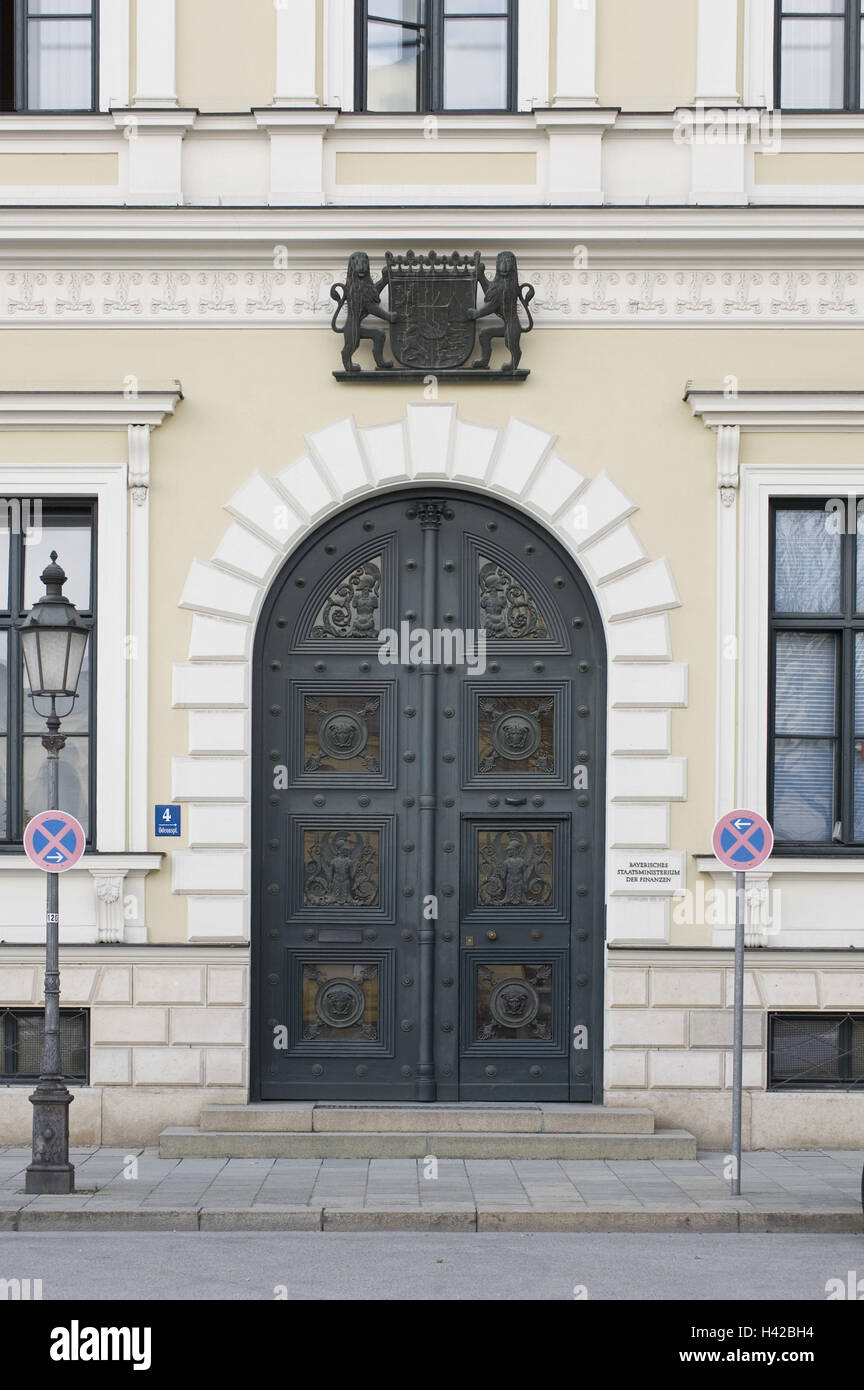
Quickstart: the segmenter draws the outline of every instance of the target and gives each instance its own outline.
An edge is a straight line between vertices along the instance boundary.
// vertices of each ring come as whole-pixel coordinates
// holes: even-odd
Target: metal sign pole
[[[741,1189],[741,1149],[742,1127],[744,977],[744,914],[746,873],[736,871],[735,880],[736,917],[735,928],[733,1049],[733,1091],[732,1146],[733,1157],[732,1196],[739,1196]]]

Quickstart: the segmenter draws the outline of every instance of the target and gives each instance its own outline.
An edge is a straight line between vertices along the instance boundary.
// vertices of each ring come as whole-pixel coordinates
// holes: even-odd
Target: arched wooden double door
[[[502,502],[457,489],[428,487],[370,497],[323,526],[293,555],[273,586],[259,625],[255,657],[253,833],[253,1099],[599,1101],[602,1058],[605,648],[597,607],[577,566],[541,527]]]

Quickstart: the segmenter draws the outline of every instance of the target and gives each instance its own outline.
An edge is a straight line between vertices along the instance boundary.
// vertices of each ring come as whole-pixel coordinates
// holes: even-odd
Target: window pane
[[[783,7],[784,14],[800,13],[809,14],[820,14],[825,13],[844,14],[845,0],[784,0]]]
[[[92,11],[91,0],[29,0],[29,12],[30,16],[41,15],[90,15]]]
[[[27,736],[23,742],[23,780],[24,824],[44,810],[59,809],[66,811],[79,820],[89,835],[89,825],[87,801],[88,781],[88,740],[80,737],[70,738],[60,756],[59,769],[59,808],[50,807],[48,800],[48,779],[46,755],[38,736]]]
[[[62,721],[61,733],[66,734],[88,733],[89,729],[90,697],[91,649],[93,639],[91,634],[86,647],[78,687],[78,697],[71,712],[67,713],[70,704],[69,699],[58,701],[58,712]],[[39,713],[34,708],[25,666],[22,660],[23,706],[23,725],[25,733],[45,733],[44,711],[48,708],[48,700],[39,699]]]
[[[835,734],[836,659],[836,639],[832,634],[779,632],[777,636],[776,665],[775,729],[777,734]]]
[[[0,840],[7,839],[9,833],[7,815],[7,738],[0,735]]]
[[[29,609],[46,591],[39,577],[50,562],[50,553],[56,550],[59,562],[68,576],[63,592],[83,613],[91,610],[91,529],[89,523],[60,526],[45,518],[38,542],[25,547],[24,607]]]
[[[507,66],[507,21],[495,20],[446,20],[445,25],[444,83],[444,107],[451,110],[468,109],[505,110],[508,99]]]
[[[781,76],[781,108],[842,108],[844,79],[843,68],[845,23],[842,18],[820,20],[784,19],[782,27]]]
[[[777,739],[775,743],[774,772],[774,800],[772,824],[776,840],[830,844],[833,828],[834,810],[834,743],[828,740]]]
[[[9,610],[9,571],[10,533],[7,522],[7,517],[4,512],[0,512],[0,533],[0,610]]]
[[[418,31],[369,22],[368,34],[367,108],[371,111],[416,111],[418,106],[418,76],[422,37]]]
[[[4,631],[0,631],[0,734],[5,734],[8,729],[8,658],[7,654],[8,634]]]
[[[775,1019],[773,1030],[773,1080],[778,1081],[816,1082],[821,1081],[837,1081],[839,1077],[838,1056],[840,1048],[840,1021],[816,1020],[812,1018],[799,1019]]]
[[[853,1017],[851,1024],[852,1037],[851,1042],[850,1078],[857,1081],[864,1079],[864,1016]]]
[[[492,14],[501,15],[506,15],[508,10],[506,0],[446,0],[445,7],[445,14],[450,15]]]
[[[778,509],[775,513],[775,560],[774,603],[775,611],[789,613],[837,613],[840,609],[841,575],[841,536],[837,534],[836,517],[820,508],[807,510]]]
[[[92,105],[92,67],[91,58],[92,24],[79,20],[40,20],[29,22],[27,36],[28,110],[90,110]]]
[[[420,0],[369,0],[368,7],[369,18],[391,19],[411,24],[422,23],[424,18]]]

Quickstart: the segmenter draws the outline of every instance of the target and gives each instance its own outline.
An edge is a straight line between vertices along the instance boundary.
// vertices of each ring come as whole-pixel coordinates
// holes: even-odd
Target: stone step
[[[349,1132],[417,1134],[440,1133],[550,1133],[651,1135],[654,1131],[654,1113],[647,1109],[595,1106],[588,1104],[359,1104],[344,1102],[289,1102],[242,1105],[214,1105],[203,1108],[199,1125],[204,1132],[312,1133]]]
[[[696,1158],[696,1137],[684,1130],[657,1131],[653,1134],[616,1133],[472,1132],[441,1131],[411,1132],[321,1131],[314,1132],[256,1131],[241,1132],[172,1127],[161,1132],[159,1150],[161,1158],[207,1157],[328,1159],[333,1158],[421,1158],[431,1155],[441,1158],[514,1159],[617,1159]]]

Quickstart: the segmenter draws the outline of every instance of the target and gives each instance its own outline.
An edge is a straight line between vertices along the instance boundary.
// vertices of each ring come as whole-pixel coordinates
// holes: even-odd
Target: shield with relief
[[[434,371],[461,367],[473,353],[476,334],[475,323],[467,314],[475,307],[480,252],[466,258],[455,252],[449,257],[439,257],[435,251],[419,256],[410,250],[405,257],[386,254],[386,273],[389,289],[389,308],[396,316],[389,329],[392,353],[401,364],[412,369]]]

